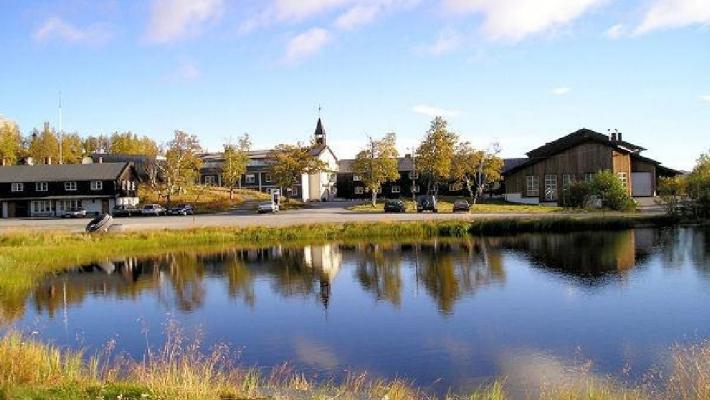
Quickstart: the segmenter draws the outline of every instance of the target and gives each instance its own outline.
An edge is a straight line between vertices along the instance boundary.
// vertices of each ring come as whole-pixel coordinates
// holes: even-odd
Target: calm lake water
[[[651,368],[661,368],[669,347],[674,343],[696,342],[710,336],[710,230],[697,228],[556,234],[539,234],[416,242],[393,242],[350,244],[331,243],[300,247],[275,247],[232,250],[209,254],[176,253],[154,258],[105,260],[47,278],[20,304],[0,300],[7,324],[59,345],[96,350],[115,338],[117,349],[141,358],[147,345],[160,346],[166,321],[177,321],[189,336],[200,330],[206,343],[226,343],[239,350],[239,364],[269,368],[286,362],[310,376],[337,377],[349,371],[366,371],[380,377],[403,377],[438,391],[469,387],[496,376],[524,379],[541,366],[564,369],[566,365],[590,361],[596,374],[611,374],[632,382]]]

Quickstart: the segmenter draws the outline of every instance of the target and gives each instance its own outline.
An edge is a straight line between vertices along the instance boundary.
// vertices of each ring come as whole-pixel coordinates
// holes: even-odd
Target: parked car
[[[390,213],[388,212],[395,213],[402,213],[406,212],[406,207],[405,202],[399,199],[387,199],[384,206],[384,211]]]
[[[453,207],[453,212],[469,212],[470,210],[470,205],[468,201],[464,199],[459,199],[454,202]]]
[[[166,211],[167,212],[165,208],[158,204],[145,204],[141,210],[141,214],[145,216],[157,216],[166,215]]]
[[[436,196],[432,195],[422,195],[417,197],[417,212],[430,211],[436,213],[438,212]]]
[[[264,203],[259,203],[257,207],[257,211],[259,214],[268,213],[275,213],[279,212],[279,206],[277,203],[273,202],[262,202]]]
[[[66,218],[83,218],[87,217],[87,212],[84,208],[79,208],[75,210],[65,211],[64,216]]]
[[[114,207],[111,212],[111,215],[115,217],[129,217],[137,215],[141,215],[141,210],[133,206],[129,205],[118,205]]]
[[[169,213],[169,214],[174,215],[180,215],[185,216],[190,215],[194,215],[195,211],[194,207],[192,205],[188,204],[180,204],[170,208]]]

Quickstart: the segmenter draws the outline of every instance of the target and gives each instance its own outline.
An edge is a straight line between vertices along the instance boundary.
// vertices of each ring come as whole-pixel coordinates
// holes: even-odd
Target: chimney
[[[617,135],[618,142],[619,141],[623,141],[622,136],[622,132],[618,132]]]
[[[617,135],[616,131],[615,131],[611,133],[611,140],[612,142],[616,142],[617,140]]]

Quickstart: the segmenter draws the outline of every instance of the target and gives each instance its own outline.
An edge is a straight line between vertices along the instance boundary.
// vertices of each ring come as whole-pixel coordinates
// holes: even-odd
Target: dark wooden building
[[[137,189],[140,180],[132,163],[105,163],[58,165],[20,165],[0,167],[0,198],[1,214],[2,218],[25,217],[61,217],[68,211],[73,211],[81,208],[86,209],[89,214],[107,213],[114,205],[125,204],[134,205],[138,203]]]
[[[543,203],[556,204],[562,200],[564,192],[571,183],[580,180],[590,180],[599,171],[611,171],[619,178],[633,197],[650,197],[656,195],[658,177],[676,175],[677,171],[661,166],[659,162],[639,155],[645,148],[623,140],[622,133],[614,133],[607,135],[587,129],[582,129],[530,151],[527,159],[519,160],[512,166],[504,171],[505,200],[512,202],[536,204]]]

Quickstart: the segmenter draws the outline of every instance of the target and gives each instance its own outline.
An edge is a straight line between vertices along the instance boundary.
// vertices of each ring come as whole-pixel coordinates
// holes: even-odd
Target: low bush
[[[609,171],[603,171],[596,174],[591,181],[582,181],[571,184],[569,190],[569,206],[580,208],[588,208],[595,207],[597,201],[601,203],[600,206],[607,209],[619,211],[629,211],[635,209],[635,204],[628,191],[616,175]]]

